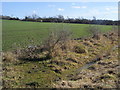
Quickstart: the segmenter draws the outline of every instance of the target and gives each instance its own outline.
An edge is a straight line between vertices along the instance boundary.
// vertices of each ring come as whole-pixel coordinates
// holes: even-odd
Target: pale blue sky
[[[103,19],[118,20],[118,3],[116,2],[6,2],[2,3],[2,13],[3,15],[16,16],[20,18],[24,18],[22,17],[27,16],[34,14],[36,14],[40,16],[41,17],[47,16],[45,17],[60,15],[58,14],[65,16],[63,17],[68,17],[66,16],[73,18],[81,17],[89,19],[92,19],[93,15],[94,16],[98,19]]]

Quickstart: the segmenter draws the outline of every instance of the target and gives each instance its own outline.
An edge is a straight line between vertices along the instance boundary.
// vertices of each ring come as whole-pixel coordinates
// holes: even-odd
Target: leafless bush
[[[71,38],[72,34],[70,31],[66,30],[59,30],[55,31],[52,31],[48,36],[43,42],[42,44],[38,46],[37,44],[37,46],[33,45],[27,46],[23,48],[19,48],[14,51],[14,55],[15,54],[17,59],[26,60],[39,60],[48,59],[56,56],[60,56],[64,53],[67,53],[68,50],[71,50],[74,45],[73,46],[74,42]]]
[[[114,31],[118,31],[118,26],[114,25],[112,27],[113,32]]]
[[[100,39],[101,28],[99,26],[95,25],[90,25],[88,28],[89,32],[94,36],[92,37],[98,40]]]
[[[44,57],[44,59],[52,58],[53,57],[59,55],[61,55],[62,51],[64,50],[64,51],[68,49],[69,47],[70,49],[70,44],[69,44],[71,40],[71,37],[72,33],[66,30],[58,30],[60,31],[56,30],[58,31],[52,31],[49,35],[43,42],[41,45],[37,46],[33,45],[27,46],[24,48],[20,48],[14,51],[14,52],[16,55],[18,59],[22,59],[23,61],[23,59],[28,60],[39,60],[43,59],[43,56],[42,58],[39,56],[43,55]]]
[[[54,31],[50,33],[48,37],[44,42],[44,47],[48,52],[48,57],[50,57],[50,58],[55,56],[59,54],[57,53],[64,51],[62,50],[66,50],[69,46],[68,47],[68,43],[71,38],[72,33],[66,30],[61,30],[57,31]]]

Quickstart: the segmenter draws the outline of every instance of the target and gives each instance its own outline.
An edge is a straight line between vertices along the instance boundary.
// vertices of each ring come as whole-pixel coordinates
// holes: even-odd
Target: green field
[[[52,30],[63,30],[63,29],[67,30],[71,30],[73,32],[73,36],[74,38],[81,37],[88,35],[89,35],[88,29],[89,25],[87,24],[73,24],[63,23],[65,24],[59,23],[51,23],[35,22],[27,22],[23,21],[7,20],[3,20],[2,23],[2,32],[3,42],[2,40],[3,44],[2,43],[3,47],[3,50],[10,50],[14,48],[12,47],[18,47],[20,44],[20,48],[22,45],[22,47],[29,44],[40,44],[42,40],[43,39],[48,36],[48,33]],[[112,29],[112,26],[98,25],[100,26],[102,31],[107,31]]]

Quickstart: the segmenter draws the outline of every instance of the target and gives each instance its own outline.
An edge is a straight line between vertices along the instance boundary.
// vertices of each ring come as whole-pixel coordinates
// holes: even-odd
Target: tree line
[[[21,19],[17,17],[13,17],[0,15],[0,19],[11,20],[15,20],[26,21],[41,22],[48,22],[63,23],[70,23],[85,24],[92,24],[107,25],[118,25],[119,21],[107,20],[96,19],[96,17],[92,17],[94,18],[92,20],[83,18],[68,18],[70,17],[64,18],[64,16],[60,15],[59,15],[52,17],[39,17],[38,15],[34,14],[30,16],[26,16],[22,19]]]

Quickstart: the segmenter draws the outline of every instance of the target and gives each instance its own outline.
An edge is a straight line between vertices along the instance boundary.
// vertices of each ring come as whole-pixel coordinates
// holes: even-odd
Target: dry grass
[[[112,67],[118,62],[114,61],[116,58],[111,58],[113,57],[117,57],[118,53],[114,52],[117,50],[114,51],[110,50],[114,47],[113,46],[117,44],[117,42],[116,40],[113,44],[112,42],[116,37],[117,39],[116,33],[108,33],[107,36],[102,35],[100,39],[98,40],[94,38],[89,38],[81,40],[73,40],[67,37],[64,38],[56,36],[56,34],[53,34],[52,38],[49,38],[46,43],[45,43],[41,46],[25,47],[27,48],[20,49],[17,51],[13,53],[14,52],[5,52],[3,55],[3,61],[7,62],[10,63],[9,62],[13,63],[19,59],[25,59],[34,60],[38,59],[39,60],[43,60],[42,64],[39,65],[39,66],[43,65],[43,67],[44,69],[46,65],[49,69],[48,71],[60,76],[61,80],[60,78],[61,81],[53,85],[53,87],[62,88],[77,88],[96,87],[106,87],[104,86],[105,85],[101,86],[101,82],[106,80],[98,80],[100,81],[98,82],[93,82],[96,80],[102,78],[100,77],[104,77],[108,79],[113,80],[112,83],[112,85],[115,79],[116,81],[116,77],[114,75],[110,74],[106,74],[105,69],[107,68],[112,69]],[[102,60],[100,62],[95,64],[95,65],[90,67],[89,69],[85,70],[79,74],[75,73],[77,76],[73,78],[77,80],[73,80],[69,79],[70,80],[66,80],[67,77],[66,76],[72,72],[73,74],[74,72],[73,71],[87,63],[93,61],[91,60],[96,59],[99,58]],[[5,76],[7,77],[12,76],[12,73],[9,73]],[[51,57],[46,59],[43,57],[46,57],[48,56]],[[106,84],[105,83],[109,84],[110,83],[106,81],[106,82],[102,84]],[[34,73],[36,76],[40,76],[38,74]],[[31,68],[32,63],[29,62]],[[66,36],[66,34],[65,34],[61,36]],[[35,62],[36,65],[39,62]],[[27,66],[26,64],[26,68],[28,68]],[[40,68],[39,70],[41,70],[41,66]],[[103,59],[108,58],[105,60]],[[114,59],[113,62],[112,59]],[[24,72],[25,74],[27,73],[25,72]],[[10,67],[9,65],[7,66]],[[115,86],[114,84],[113,87]]]
[[[99,40],[92,38],[91,40],[90,38],[79,43],[79,44],[86,45],[84,46],[88,48],[86,49],[90,49],[94,51],[95,51],[96,54],[93,58],[93,59],[100,58],[100,61],[89,68],[87,69],[82,70],[79,74],[74,77],[74,75],[73,74],[70,78],[73,76],[73,80],[69,79],[70,80],[62,80],[53,85],[53,87],[60,88],[115,88],[117,87],[116,84],[118,77],[116,68],[118,68],[117,56],[118,54],[117,49],[116,47],[113,47],[117,45],[117,38],[118,40],[117,32],[112,32],[114,31],[107,33],[107,37],[103,35],[101,37]],[[79,61],[77,60],[82,61],[80,60],[84,58],[80,58],[76,60],[77,56],[75,57],[73,57],[77,54],[71,54],[71,55],[67,57],[71,57],[74,60]],[[90,54],[84,54],[85,56],[88,55],[90,57],[89,55],[91,55],[90,51],[87,52]],[[80,57],[83,55],[81,54],[78,56]],[[114,43],[111,42],[115,41],[114,42]],[[114,48],[114,50],[112,49]],[[90,59],[89,57],[88,59]]]
[[[17,56],[11,52],[7,52],[3,53],[3,61],[8,62],[13,62],[17,61]]]
[[[68,53],[66,52],[71,51],[76,43],[75,42],[71,40],[71,33],[66,30],[67,31],[63,30],[59,30],[61,31],[55,32],[50,33],[49,37],[47,38],[43,44],[44,44],[44,48],[48,51],[48,57],[52,58],[58,56],[62,56],[62,53]]]

